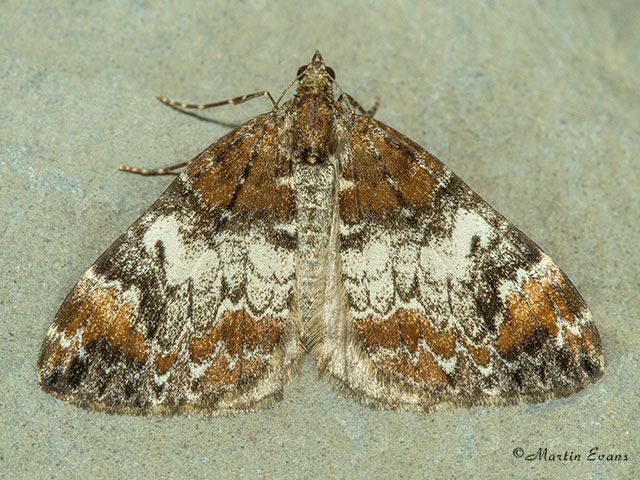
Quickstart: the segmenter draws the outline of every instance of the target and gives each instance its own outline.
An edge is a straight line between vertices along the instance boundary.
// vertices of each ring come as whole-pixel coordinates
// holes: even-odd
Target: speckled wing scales
[[[559,268],[533,242],[501,216],[432,155],[396,131],[371,118],[357,117],[339,150],[338,206],[335,215],[324,295],[324,307],[320,317],[322,337],[316,347],[321,371],[342,389],[364,401],[383,408],[414,408],[430,410],[442,403],[465,405],[488,403],[514,403],[520,400],[536,401],[568,394],[596,380],[603,372],[602,348],[598,332],[580,295]]]
[[[140,219],[103,254],[72,290],[59,311],[41,349],[38,365],[41,385],[47,392],[85,407],[120,413],[167,413],[199,409],[208,412],[254,410],[279,397],[301,351],[301,329],[295,283],[296,234],[290,225],[295,216],[295,196],[288,179],[291,173],[290,160],[277,141],[272,112],[245,123],[200,154]]]

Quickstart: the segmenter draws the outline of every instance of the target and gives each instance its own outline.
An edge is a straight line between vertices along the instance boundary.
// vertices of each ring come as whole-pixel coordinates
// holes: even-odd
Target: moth
[[[282,398],[283,386],[293,377],[302,354],[310,353],[322,375],[341,391],[377,408],[431,410],[442,405],[510,404],[567,395],[597,380],[603,372],[602,343],[587,306],[570,281],[546,254],[425,149],[376,119],[338,86],[334,73],[317,50],[309,63],[301,67],[289,88],[297,83],[294,96],[281,104],[266,91],[207,105],[180,104],[161,97],[169,105],[203,109],[264,96],[273,107],[228,133],[190,161],[155,203],[93,264],[71,291],[60,308],[42,346],[37,364],[41,388],[54,396],[80,406],[113,413],[160,414],[200,410],[209,414],[256,411]],[[167,174],[183,164],[155,171],[121,167],[126,170],[149,174]]]

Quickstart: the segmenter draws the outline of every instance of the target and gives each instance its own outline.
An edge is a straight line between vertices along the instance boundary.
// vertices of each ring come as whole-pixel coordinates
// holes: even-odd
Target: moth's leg
[[[370,109],[366,110],[352,97],[348,94],[343,91],[338,99],[339,102],[342,98],[342,97],[346,98],[353,108],[354,108],[361,112],[364,116],[372,117],[376,112],[380,102],[380,98],[381,97],[377,96],[374,104]]]
[[[184,109],[195,109],[202,110],[206,109],[230,104],[231,105],[237,105],[254,98],[263,96],[268,100],[272,107],[277,106],[271,95],[267,90],[246,95],[208,104],[191,104],[183,103],[161,96],[157,96],[158,100],[167,105]]]
[[[201,110],[229,104],[234,105],[243,103],[251,99],[263,96],[268,100],[272,107],[276,105],[270,92],[266,91],[263,91],[229,99],[223,101],[206,104],[189,104],[180,102],[161,96],[157,96],[158,100],[165,104],[175,108],[184,109],[196,109]],[[175,165],[159,169],[146,169],[128,166],[120,166],[118,170],[144,175],[164,175],[169,174],[178,175],[172,171],[184,167],[189,162],[183,162]]]
[[[127,172],[132,173],[150,176],[153,175],[166,175],[168,174],[177,175],[178,173],[172,171],[181,168],[187,165],[190,162],[183,162],[172,166],[166,167],[159,169],[144,169],[135,167],[127,166],[120,166],[119,170]]]

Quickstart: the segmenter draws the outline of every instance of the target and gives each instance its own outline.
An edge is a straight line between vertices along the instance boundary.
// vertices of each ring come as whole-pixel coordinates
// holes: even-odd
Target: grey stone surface
[[[532,1],[316,2],[258,1],[201,3],[165,2],[3,2],[0,20],[0,207],[0,478],[638,478],[639,432],[639,203],[640,116],[639,7],[637,1],[573,2]],[[267,88],[277,96],[317,47],[337,73],[341,86],[367,106],[379,94],[383,100],[377,117],[429,149],[554,258],[581,291],[593,313],[605,347],[606,373],[598,383],[565,399],[539,404],[442,410],[430,415],[374,411],[338,394],[317,377],[309,360],[285,393],[285,400],[268,411],[231,418],[176,417],[164,419],[110,416],[76,409],[39,391],[34,363],[42,340],[63,297],[92,262],[163,191],[170,178],[144,178],[115,171],[120,163],[157,168],[189,159],[227,131],[226,127],[179,115],[154,100],[155,93],[195,102],[218,100]],[[257,99],[249,104],[209,112],[211,119],[239,123],[269,107]],[[517,446],[529,454],[543,447],[551,453],[582,455],[581,461],[528,461],[512,455]],[[600,453],[627,455],[627,461],[587,461],[587,453],[596,446]]]

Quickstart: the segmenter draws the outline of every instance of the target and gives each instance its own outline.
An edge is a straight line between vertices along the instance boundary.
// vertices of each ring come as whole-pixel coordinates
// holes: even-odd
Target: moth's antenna
[[[296,82],[300,80],[304,74],[304,70],[302,70],[296,77],[284,90],[275,103],[274,108],[277,108],[279,103],[282,99],[286,93],[295,83]]]

